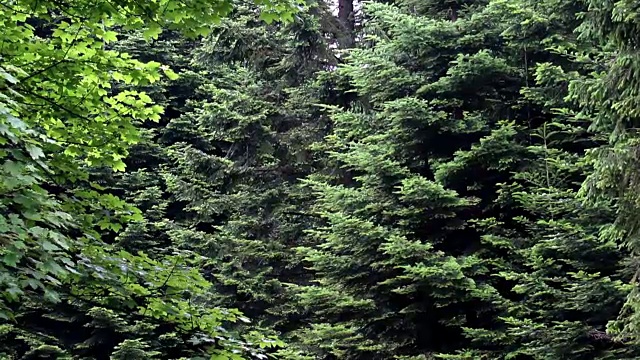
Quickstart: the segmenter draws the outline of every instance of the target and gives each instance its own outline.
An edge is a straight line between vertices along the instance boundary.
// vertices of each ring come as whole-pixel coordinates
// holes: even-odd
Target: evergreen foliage
[[[604,360],[640,358],[640,294],[638,290],[638,119],[640,7],[633,1],[559,0],[513,0],[283,1],[171,0],[98,2],[10,0],[0,3],[0,359],[150,359],[425,360],[429,359]]]

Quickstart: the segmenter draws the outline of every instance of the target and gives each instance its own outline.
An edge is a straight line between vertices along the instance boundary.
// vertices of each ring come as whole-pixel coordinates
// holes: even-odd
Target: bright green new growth
[[[163,334],[191,341],[191,346],[179,345],[195,354],[217,354],[218,358],[241,358],[246,346],[259,348],[254,339],[237,341],[220,326],[227,322],[235,322],[240,315],[237,311],[208,306],[205,300],[211,285],[201,275],[192,255],[182,252],[151,259],[143,253],[132,254],[101,241],[103,231],[119,231],[125,223],[142,220],[141,212],[108,192],[91,179],[87,168],[107,167],[124,172],[128,148],[139,140],[138,124],[148,121],[158,121],[164,111],[145,92],[134,89],[158,82],[164,77],[174,81],[178,76],[172,69],[157,62],[142,62],[112,48],[119,38],[132,31],[141,31],[147,40],[158,39],[163,29],[177,30],[189,37],[207,35],[212,24],[217,23],[234,8],[230,1],[168,1],[81,2],[11,1],[0,3],[0,135],[2,166],[0,186],[2,214],[0,218],[0,317],[9,324],[22,322],[19,317],[25,309],[42,302],[42,315],[70,307],[85,309],[93,319],[104,317],[136,327],[147,321],[147,340],[140,329],[139,339],[122,341],[112,357],[126,359],[155,357],[159,352],[148,349],[157,324],[170,325],[170,331]],[[290,19],[295,4],[282,2],[258,2],[263,20]],[[33,348],[31,356],[59,351],[60,357],[67,353],[57,346],[36,348],[41,339],[27,341]],[[10,334],[12,325],[3,325],[3,343],[19,340]],[[133,86],[133,90],[120,89],[119,84]],[[17,333],[30,330],[28,324]]]

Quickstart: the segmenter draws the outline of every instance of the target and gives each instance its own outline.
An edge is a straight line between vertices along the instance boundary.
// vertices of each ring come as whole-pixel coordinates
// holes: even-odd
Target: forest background
[[[467,0],[325,1],[133,0],[3,0],[0,9],[0,359],[241,359],[344,360],[513,359],[519,360],[640,359],[640,295],[638,291],[640,210],[640,4],[632,0]]]

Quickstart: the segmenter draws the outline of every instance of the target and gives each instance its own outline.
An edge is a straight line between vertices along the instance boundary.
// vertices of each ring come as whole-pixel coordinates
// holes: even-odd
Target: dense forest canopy
[[[640,3],[632,0],[398,0],[394,1],[320,0],[97,0],[0,0],[0,359],[145,359],[428,360],[432,359],[605,360],[640,359],[640,133]]]

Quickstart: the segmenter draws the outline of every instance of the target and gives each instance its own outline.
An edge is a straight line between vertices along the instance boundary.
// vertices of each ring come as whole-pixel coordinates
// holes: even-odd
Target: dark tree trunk
[[[354,4],[354,0],[338,0],[338,19],[341,25],[342,29],[341,33],[339,37],[339,44],[341,48],[350,48],[354,46],[355,40],[355,21]]]

